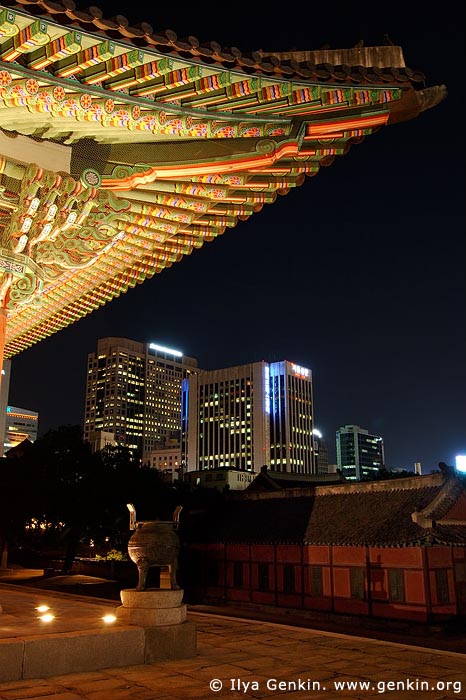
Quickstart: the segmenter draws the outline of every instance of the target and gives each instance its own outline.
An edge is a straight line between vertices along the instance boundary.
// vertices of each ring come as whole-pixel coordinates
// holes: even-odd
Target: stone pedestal
[[[117,618],[127,623],[147,627],[182,624],[186,619],[186,605],[182,604],[183,590],[173,590],[151,589],[140,591],[133,589],[123,589],[120,593],[122,605],[117,608]]]
[[[123,589],[120,593],[122,605],[116,608],[117,619],[127,624],[133,624],[144,628],[145,634],[145,663],[151,663],[158,660],[189,658],[196,655],[197,645],[195,623],[187,621],[187,610],[186,605],[182,603],[183,590],[149,589],[141,591],[134,589]]]

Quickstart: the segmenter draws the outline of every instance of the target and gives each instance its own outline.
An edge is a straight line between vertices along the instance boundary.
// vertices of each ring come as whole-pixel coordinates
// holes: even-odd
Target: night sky
[[[334,461],[335,430],[341,425],[355,423],[384,438],[387,466],[411,469],[418,460],[425,474],[466,451],[465,358],[465,202],[463,97],[464,25],[458,4],[441,3],[433,15],[424,3],[388,3],[384,7],[354,3],[282,3],[280,13],[278,3],[156,3],[151,10],[148,3],[96,2],[107,17],[122,13],[133,23],[148,21],[156,31],[171,29],[180,37],[191,35],[245,51],[332,48],[349,48],[362,39],[366,46],[383,44],[385,34],[403,49],[407,67],[424,72],[427,86],[446,84],[448,98],[413,121],[383,128],[314,177],[236,227],[113,302],[13,358],[9,404],[39,412],[39,434],[65,424],[82,424],[87,354],[96,348],[97,339],[109,335],[165,344],[197,358],[200,368],[215,369],[262,360],[273,361],[288,359],[313,370],[315,421],[327,440]]]

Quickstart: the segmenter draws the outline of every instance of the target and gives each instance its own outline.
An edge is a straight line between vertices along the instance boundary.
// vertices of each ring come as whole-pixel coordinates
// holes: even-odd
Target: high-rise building
[[[335,465],[329,465],[329,454],[327,442],[323,437],[321,432],[315,429],[314,430],[314,452],[316,468],[316,474],[322,474],[335,473],[335,471],[331,471]]]
[[[351,480],[370,480],[376,478],[380,469],[384,467],[384,447],[382,437],[370,434],[367,430],[355,425],[347,425],[339,428],[336,432],[336,450],[338,467],[344,477]]]
[[[27,439],[33,443],[37,438],[38,428],[38,413],[33,411],[8,405],[6,408],[6,417],[4,439],[3,454]]]
[[[123,338],[108,337],[98,340],[96,352],[89,353],[85,406],[84,438],[89,441],[93,433],[100,431],[113,433],[115,441],[137,451],[141,456],[157,448],[164,447],[167,441],[180,440],[181,418],[181,381],[197,370],[197,359],[185,356],[182,352],[153,343],[143,343]]]
[[[313,443],[313,399],[311,370],[288,361],[270,363],[262,361],[218,370],[201,371],[183,382],[182,401],[182,467],[185,472],[209,469],[230,469],[259,472],[263,465],[267,465],[271,471],[301,474],[315,474]]]
[[[0,423],[1,457],[7,451],[27,439],[33,442],[37,439],[38,429],[38,413],[33,411],[8,405],[11,373],[11,360],[5,360],[3,364],[0,389]]]

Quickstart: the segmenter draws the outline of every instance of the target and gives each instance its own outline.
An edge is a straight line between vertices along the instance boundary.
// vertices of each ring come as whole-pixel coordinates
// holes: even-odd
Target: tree
[[[21,536],[32,519],[43,524],[48,533],[55,533],[64,551],[63,574],[70,571],[81,544],[86,539],[103,540],[108,536],[112,546],[125,547],[130,536],[127,503],[135,504],[138,519],[153,519],[170,520],[181,494],[163,481],[157,470],[141,465],[138,457],[125,446],[106,447],[100,452],[92,453],[89,444],[84,442],[80,426],[67,425],[49,431],[26,450],[19,451],[5,460],[10,466],[2,472],[0,503],[3,507],[0,514],[0,540],[5,543]]]
[[[89,444],[84,442],[81,427],[74,425],[67,425],[49,431],[34,443],[34,457],[37,469],[47,493],[43,499],[44,519],[48,525],[61,531],[61,540],[65,547],[65,555],[63,567],[63,574],[70,570],[79,547],[81,539],[89,524],[94,521],[98,502],[104,487],[101,461],[92,454]]]
[[[16,542],[24,530],[25,521],[40,513],[41,485],[36,472],[32,453],[33,445],[30,441],[26,440],[8,451],[7,455],[1,459],[0,466],[0,568],[7,568],[8,558],[8,551],[12,544]]]

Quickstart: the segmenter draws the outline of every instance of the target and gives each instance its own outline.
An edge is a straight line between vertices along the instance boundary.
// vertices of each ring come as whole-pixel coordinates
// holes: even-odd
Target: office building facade
[[[33,442],[37,439],[38,429],[38,412],[31,411],[27,409],[20,408],[8,405],[5,412],[6,419],[5,421],[4,444],[3,454],[13,447],[15,447],[26,439]]]
[[[338,468],[346,479],[357,481],[377,479],[380,469],[384,467],[384,446],[382,437],[370,434],[367,430],[355,425],[347,425],[339,428],[336,433],[336,451]]]
[[[323,474],[336,473],[336,464],[329,464],[329,455],[328,444],[319,431],[314,430],[314,451],[316,467],[316,474]]]
[[[202,371],[183,382],[182,397],[182,462],[184,471],[223,469],[257,472],[266,464],[272,471],[305,474],[315,474],[313,443],[313,411],[312,374],[310,370],[288,361],[270,363],[263,361],[219,370]]]
[[[181,381],[197,370],[197,359],[185,356],[182,352],[153,343],[143,343],[123,338],[108,337],[98,340],[97,350],[88,355],[88,360],[84,430],[84,438],[89,441],[91,435],[97,431],[113,433],[116,443],[122,444],[138,452],[143,459],[145,453],[163,447],[169,442],[180,439],[181,417]]]
[[[144,465],[157,470],[164,479],[164,480],[172,483],[177,480],[182,476],[180,467],[181,463],[181,449],[180,438],[166,443],[163,448],[147,451],[144,455]]]
[[[89,431],[86,437],[86,440],[89,444],[93,453],[100,451],[108,447],[111,447],[116,445],[115,437],[113,433],[102,430],[97,430],[95,431]]]

